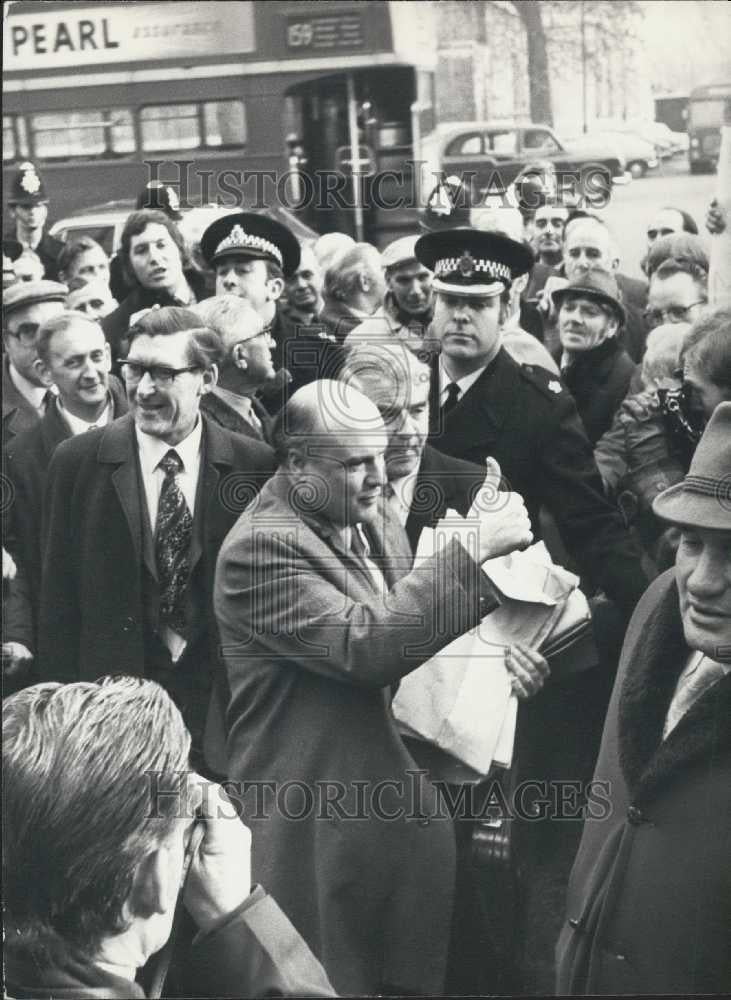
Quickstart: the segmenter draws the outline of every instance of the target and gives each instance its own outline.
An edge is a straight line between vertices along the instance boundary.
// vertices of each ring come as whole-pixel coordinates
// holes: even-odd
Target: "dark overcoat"
[[[503,348],[445,418],[440,412],[438,365],[434,365],[431,389],[431,444],[447,454],[482,466],[489,455],[499,462],[505,482],[524,497],[536,537],[540,537],[538,511],[543,506],[554,516],[564,544],[589,586],[599,585],[628,615],[648,584],[637,548],[628,533],[618,511],[606,500],[591,449],[572,398],[558,378],[540,367],[518,365]]]
[[[601,797],[609,802],[609,809],[600,806],[601,818],[587,820],[569,883],[566,921],[557,946],[557,992],[561,994],[727,994],[731,988],[731,954],[728,935],[731,918],[731,867],[728,862],[731,815],[731,673],[706,690],[663,741],[662,730],[676,684],[690,653],[684,641],[674,569],[657,578],[641,601],[628,629],[593,780],[605,784]]]
[[[323,963],[337,992],[366,996],[379,992],[442,993],[454,887],[454,830],[446,816],[430,819],[436,808],[432,785],[408,773],[417,767],[400,737],[390,710],[391,686],[496,606],[494,590],[456,540],[418,572],[411,573],[412,555],[403,528],[389,511],[372,530],[370,541],[389,588],[386,596],[352,552],[345,550],[326,521],[291,509],[289,478],[281,471],[264,487],[258,500],[243,514],[223,544],[218,562],[214,599],[230,686],[228,772],[233,781],[269,784],[258,804],[252,783],[243,802],[245,820],[253,829],[253,873],[270,891]]]
[[[2,361],[2,443],[4,447],[14,437],[36,425],[40,421],[39,411],[16,389],[9,372],[9,360],[6,355]]]
[[[637,367],[615,337],[611,338],[593,349],[577,354],[572,362],[561,374],[574,399],[588,437],[593,446],[610,427],[616,412],[629,391],[630,384]]]
[[[188,597],[188,646],[173,670],[159,638],[159,592],[154,551],[140,471],[133,416],[129,414],[107,427],[61,442],[50,463],[44,511],[43,576],[39,622],[39,667],[41,679],[63,681],[92,680],[107,672],[149,676],[163,684],[177,702],[199,748],[204,730],[206,762],[217,773],[223,773],[222,699],[227,697],[218,658],[218,639],[212,605],[214,569],[220,545],[244,505],[275,469],[274,454],[267,445],[230,433],[203,418],[203,444],[191,543]]]

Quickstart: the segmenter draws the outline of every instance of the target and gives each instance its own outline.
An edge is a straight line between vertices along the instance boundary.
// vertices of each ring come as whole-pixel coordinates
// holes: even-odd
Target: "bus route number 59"
[[[312,22],[301,22],[291,23],[287,29],[287,42],[289,47],[298,48],[309,46],[312,42],[314,32]]]

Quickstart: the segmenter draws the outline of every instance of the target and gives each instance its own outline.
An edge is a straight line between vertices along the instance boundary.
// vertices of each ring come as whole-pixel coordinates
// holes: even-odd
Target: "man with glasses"
[[[665,261],[653,272],[650,283],[648,297],[648,305],[644,315],[648,328],[652,329],[664,323],[694,322],[707,302],[707,272],[699,265],[689,260],[672,258]]]
[[[219,546],[242,508],[274,470],[274,455],[265,444],[229,432],[200,415],[200,402],[216,383],[222,350],[220,339],[190,310],[171,307],[148,311],[129,331],[130,349],[122,368],[131,413],[101,429],[75,437],[60,444],[50,464],[46,500],[39,640],[39,670],[42,680],[93,680],[113,665],[115,672],[144,676],[158,681],[176,701],[192,734],[195,764],[220,775],[224,765],[223,693],[218,684],[218,639],[211,602],[215,564]]]
[[[237,296],[225,294],[205,300],[194,309],[203,323],[220,336],[225,351],[220,366],[218,381],[213,390],[202,399],[201,408],[210,419],[232,431],[260,440],[267,440],[271,419],[256,394],[276,377],[271,351],[276,345],[262,318],[248,301]]]
[[[45,412],[48,399],[49,386],[39,373],[35,365],[38,356],[36,347],[38,331],[42,323],[63,312],[67,289],[65,285],[52,281],[44,280],[30,283],[18,282],[5,290],[2,304],[4,357],[2,367],[2,442],[4,447],[14,436],[35,425]]]

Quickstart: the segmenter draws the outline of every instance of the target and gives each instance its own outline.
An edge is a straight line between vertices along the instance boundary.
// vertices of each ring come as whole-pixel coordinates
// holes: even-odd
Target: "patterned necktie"
[[[185,598],[189,572],[189,560],[193,521],[191,514],[177,478],[183,467],[183,463],[175,450],[171,449],[160,461],[159,466],[164,470],[165,476],[160,493],[156,523],[155,552],[160,588],[160,619],[162,624],[167,625],[182,637],[186,638]]]
[[[441,414],[446,415],[458,404],[460,393],[460,386],[455,382],[451,382],[447,388],[447,396],[441,408]]]

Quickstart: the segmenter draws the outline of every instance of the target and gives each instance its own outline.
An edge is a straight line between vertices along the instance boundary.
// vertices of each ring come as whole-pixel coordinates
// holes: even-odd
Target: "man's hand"
[[[505,649],[505,665],[510,675],[512,691],[522,700],[526,700],[537,694],[543,686],[550,673],[549,665],[544,657],[538,652],[522,644],[515,644]]]
[[[27,647],[20,643],[16,642],[6,642],[2,644],[2,664],[3,676],[9,679],[18,680],[25,674],[29,672],[33,661],[33,654]]]
[[[222,787],[199,777],[197,781],[199,794],[194,797],[201,817],[197,822],[205,826],[205,834],[191,863],[186,884],[184,898],[185,905],[200,930],[205,932],[216,922],[239,907],[251,894],[251,832],[236,815],[235,807]]]
[[[552,298],[553,292],[565,287],[568,283],[567,279],[559,275],[549,275],[541,292],[537,303],[537,307],[541,312],[546,320],[551,323],[555,322],[556,312]]]
[[[498,462],[491,458],[487,458],[485,480],[471,507],[467,517],[467,521],[479,520],[478,559],[481,563],[489,559],[507,554],[517,549],[525,549],[532,543],[533,539],[529,517],[522,497],[517,493],[499,491],[501,472]]]

